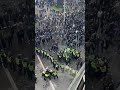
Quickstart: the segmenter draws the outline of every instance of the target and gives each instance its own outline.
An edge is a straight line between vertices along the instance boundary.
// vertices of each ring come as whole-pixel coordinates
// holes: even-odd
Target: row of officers
[[[41,56],[42,58],[46,58],[51,61],[52,64],[54,69],[56,69],[58,71],[61,66],[62,71],[64,71],[64,66],[66,65],[63,64],[59,65],[57,60],[55,60],[53,56],[52,56],[47,52],[43,50],[40,50],[36,48],[36,50],[37,54]]]
[[[17,57],[14,57],[9,51],[8,53],[3,50],[1,50],[0,53],[0,67],[2,67],[10,69],[14,72],[18,72],[18,74],[26,76],[30,79],[31,79],[35,78],[34,67],[35,63],[34,65],[34,61],[28,61],[28,59],[26,58],[22,58],[22,55],[20,54],[17,55]]]

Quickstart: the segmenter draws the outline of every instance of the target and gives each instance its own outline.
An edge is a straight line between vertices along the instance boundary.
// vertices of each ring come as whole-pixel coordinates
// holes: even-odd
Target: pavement
[[[59,78],[54,80],[53,78],[51,81],[51,83],[52,83],[54,88],[56,89],[54,90],[59,90],[64,89],[62,90],[67,90],[67,89],[74,78],[76,76],[72,76],[68,73],[70,72],[65,71],[67,72],[62,73],[61,69],[59,72],[58,70],[58,76]],[[37,81],[37,82],[35,86],[35,90],[39,90],[40,87],[41,89],[42,90],[53,90],[51,85],[50,84],[50,83],[47,83],[47,87],[46,85],[46,81],[44,81],[43,77],[41,75],[43,69],[41,63],[40,65],[39,59],[41,57],[37,56],[36,57],[36,63],[35,70],[37,74],[37,78],[38,76]],[[50,62],[46,62],[45,59],[40,59],[43,63],[43,65],[46,69],[47,66],[48,68],[54,70]],[[45,85],[46,87],[44,87]]]

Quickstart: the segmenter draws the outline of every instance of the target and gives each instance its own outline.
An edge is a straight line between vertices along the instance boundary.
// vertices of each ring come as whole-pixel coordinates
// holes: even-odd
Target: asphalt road
[[[64,74],[60,69],[58,72],[57,70],[58,76],[60,78],[56,79],[53,79],[52,77],[51,82],[52,84],[55,89],[56,90],[67,90],[67,89],[74,78],[76,76],[73,76],[69,74],[70,72],[69,71],[65,71]],[[46,81],[44,81],[43,77],[41,75],[43,69],[41,64],[40,64],[38,56],[37,55],[35,60],[36,60],[35,72],[36,71],[38,79],[37,78],[37,82],[35,86],[35,90],[39,90],[41,87],[41,90],[55,90],[50,87],[52,87],[50,83],[47,83],[47,87],[46,85]],[[45,60],[46,59],[40,59],[42,62],[45,68],[48,67],[50,69],[54,70],[50,62]]]

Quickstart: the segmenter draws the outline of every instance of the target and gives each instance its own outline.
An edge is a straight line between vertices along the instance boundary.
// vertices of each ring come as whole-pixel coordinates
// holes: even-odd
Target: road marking
[[[44,71],[45,70],[46,70],[39,56],[37,54],[37,57]]]
[[[14,90],[18,90],[18,89],[12,77],[11,76],[9,71],[7,70],[9,69],[5,69],[3,65],[3,67],[5,72],[11,84],[14,89]]]
[[[45,70],[46,70],[39,56],[37,54],[37,57],[44,71]],[[53,90],[55,90],[55,88],[52,82],[50,81],[52,80],[49,80],[50,86],[51,86]]]

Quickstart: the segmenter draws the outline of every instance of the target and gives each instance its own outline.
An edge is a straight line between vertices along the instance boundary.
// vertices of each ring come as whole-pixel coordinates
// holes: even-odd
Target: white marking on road
[[[39,56],[37,54],[37,57],[44,71],[45,70],[46,70]],[[49,80],[50,86],[51,86],[53,90],[55,90],[55,88],[52,82],[50,81],[52,80]]]
[[[6,69],[3,67],[6,74],[11,84],[14,89],[14,90],[18,90],[18,89],[12,77],[11,76],[9,71],[7,70],[9,69]]]

